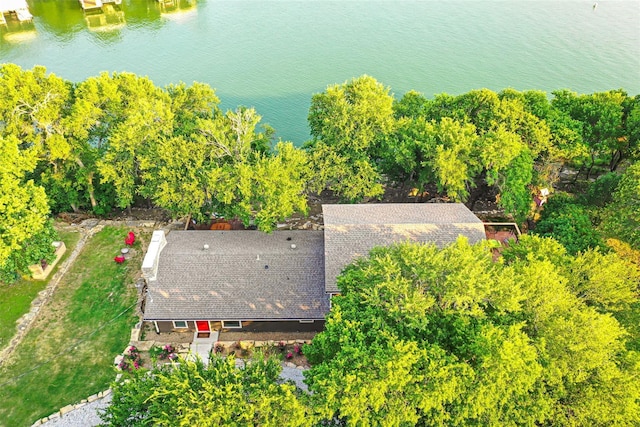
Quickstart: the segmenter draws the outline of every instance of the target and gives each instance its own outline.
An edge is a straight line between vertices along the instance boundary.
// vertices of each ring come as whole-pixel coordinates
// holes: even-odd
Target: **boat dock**
[[[122,0],[79,0],[80,3],[83,10],[87,11],[88,10],[92,10],[102,8],[106,4],[111,4],[120,5],[122,2]]]
[[[0,0],[0,15],[3,17],[0,19],[0,23],[6,24],[6,20],[5,15],[10,14],[15,15],[17,19],[21,22],[30,21],[33,19],[33,15],[30,12],[26,0]]]

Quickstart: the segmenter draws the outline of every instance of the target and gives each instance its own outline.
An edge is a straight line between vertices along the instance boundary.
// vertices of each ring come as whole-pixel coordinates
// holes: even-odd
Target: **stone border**
[[[60,418],[74,410],[81,408],[87,404],[103,398],[111,394],[112,390],[107,388],[106,390],[95,394],[90,396],[76,404],[71,404],[64,407],[48,416],[42,418],[33,423],[32,426],[39,426],[49,421]]]

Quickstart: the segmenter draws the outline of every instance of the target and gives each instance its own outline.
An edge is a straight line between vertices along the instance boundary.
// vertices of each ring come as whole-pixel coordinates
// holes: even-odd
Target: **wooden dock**
[[[79,0],[80,3],[83,10],[87,11],[88,10],[100,9],[106,4],[111,4],[120,5],[122,2],[122,0]]]
[[[79,0],[80,3],[83,10],[89,10],[101,8],[103,4],[101,0]]]
[[[30,12],[26,0],[0,0],[0,15],[2,15],[0,22],[6,24],[6,20],[5,15],[10,14],[15,16],[20,22],[30,21],[33,19],[33,15]]]

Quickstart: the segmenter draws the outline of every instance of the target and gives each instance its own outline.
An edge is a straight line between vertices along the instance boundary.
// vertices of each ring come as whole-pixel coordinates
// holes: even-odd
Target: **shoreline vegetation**
[[[274,139],[274,132],[252,107],[223,111],[213,88],[201,83],[155,86],[148,78],[129,73],[105,73],[73,84],[47,72],[42,66],[26,71],[13,64],[0,65],[0,163],[0,190],[4,203],[0,215],[0,273],[4,288],[24,271],[23,266],[48,259],[55,234],[50,218],[57,215],[75,222],[87,212],[103,219],[117,210],[130,217],[138,206],[191,224],[220,216],[269,233],[293,215],[303,225],[316,217],[322,200],[347,203],[380,201],[461,202],[472,208],[491,205],[532,232],[502,253],[502,261],[496,263],[487,247],[459,242],[440,251],[425,245],[374,249],[369,258],[345,270],[324,331],[302,350],[311,367],[306,375],[311,395],[276,381],[278,368],[268,359],[240,371],[219,359],[209,368],[195,364],[163,372],[152,380],[163,382],[164,394],[153,389],[144,374],[133,372],[130,382],[121,383],[109,413],[114,426],[129,419],[132,404],[139,418],[154,423],[188,413],[195,424],[231,420],[237,412],[249,417],[241,422],[278,420],[279,425],[317,425],[327,420],[342,420],[347,424],[487,424],[628,425],[640,423],[639,347],[638,274],[640,239],[640,95],[631,96],[621,89],[582,95],[562,89],[553,92],[479,89],[458,95],[439,94],[429,99],[413,90],[396,99],[389,88],[368,75],[357,77],[312,95],[308,117],[311,139],[300,146]],[[91,238],[50,302],[0,375],[9,382],[0,387],[0,424],[19,425],[105,388],[113,378],[112,357],[124,347],[134,318],[129,311],[135,304],[134,279],[143,249],[135,248],[135,262],[113,263],[128,229],[106,227]],[[198,390],[215,391],[224,380],[243,392],[215,396],[216,406],[200,413]],[[64,347],[68,333],[83,338],[70,348]],[[192,374],[207,379],[192,387]],[[149,237],[136,231],[138,246]]]

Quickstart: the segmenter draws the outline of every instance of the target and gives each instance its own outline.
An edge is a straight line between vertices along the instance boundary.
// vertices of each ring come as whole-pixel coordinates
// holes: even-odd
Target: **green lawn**
[[[67,250],[47,279],[43,281],[20,279],[13,285],[0,284],[0,348],[4,348],[15,333],[16,327],[16,321],[23,315],[29,311],[31,303],[38,293],[46,287],[49,281],[58,270],[63,262],[67,259],[75,247],[80,238],[80,233],[63,231],[59,232],[60,239],[65,243]]]
[[[136,290],[132,283],[139,270],[142,255],[141,240],[148,241],[149,235],[138,235],[132,259],[121,265],[114,263],[113,258],[123,246],[124,237],[130,229],[115,227],[106,227],[90,240],[65,276],[52,299],[39,315],[34,326],[17,349],[10,361],[0,369],[0,426],[29,426],[36,420],[51,413],[68,404],[77,402],[90,395],[107,388],[114,379],[115,373],[112,363],[115,356],[123,350],[129,340],[130,329],[137,320],[134,316],[136,297]]]

